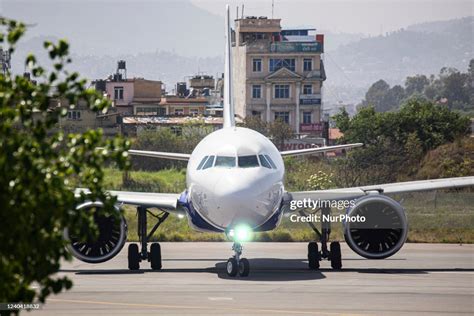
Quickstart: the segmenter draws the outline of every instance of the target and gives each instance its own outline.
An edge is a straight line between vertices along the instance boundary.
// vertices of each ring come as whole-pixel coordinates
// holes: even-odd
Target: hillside
[[[381,36],[366,38],[340,47],[334,51],[326,54],[326,67],[328,78],[326,83],[330,89],[340,93],[345,93],[341,87],[347,86],[356,91],[352,94],[346,96],[345,102],[358,102],[370,85],[379,79],[383,79],[392,85],[397,84],[402,84],[405,77],[417,74],[437,74],[442,67],[454,67],[460,70],[466,71],[470,59],[474,57],[473,35],[474,25],[474,16],[441,22],[433,22],[414,25],[404,29]],[[334,96],[325,95],[329,100]]]

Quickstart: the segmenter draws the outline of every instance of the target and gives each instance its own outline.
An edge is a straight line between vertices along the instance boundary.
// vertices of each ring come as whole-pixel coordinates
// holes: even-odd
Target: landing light
[[[229,236],[233,239],[238,242],[249,241],[251,238],[252,231],[250,227],[246,225],[239,225],[229,231]]]

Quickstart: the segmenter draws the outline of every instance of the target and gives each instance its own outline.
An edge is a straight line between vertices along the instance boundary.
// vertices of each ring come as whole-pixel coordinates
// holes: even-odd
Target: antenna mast
[[[274,17],[274,0],[272,0],[272,20]]]

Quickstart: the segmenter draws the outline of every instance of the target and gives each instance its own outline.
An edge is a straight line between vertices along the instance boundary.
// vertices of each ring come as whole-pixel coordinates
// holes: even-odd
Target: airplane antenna
[[[229,127],[234,127],[235,123],[234,106],[232,88],[232,69],[231,46],[231,37],[230,16],[229,5],[226,5],[225,26],[225,61],[224,84],[224,102],[223,106],[224,124],[223,123],[224,128]]]

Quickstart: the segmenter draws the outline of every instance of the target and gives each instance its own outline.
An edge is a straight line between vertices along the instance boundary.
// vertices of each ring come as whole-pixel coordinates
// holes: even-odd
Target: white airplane
[[[474,177],[466,177],[398,183],[340,189],[299,192],[287,192],[284,187],[284,157],[320,153],[363,146],[359,143],[280,152],[269,139],[256,131],[235,125],[232,89],[231,47],[229,7],[227,5],[225,34],[224,127],[208,135],[199,143],[191,154],[133,150],[128,151],[132,155],[188,161],[186,179],[186,190],[180,194],[175,194],[110,191],[118,199],[117,212],[122,204],[138,206],[138,231],[141,247],[133,243],[128,247],[128,267],[132,270],[139,269],[140,261],[145,260],[150,261],[152,269],[161,270],[161,251],[159,243],[153,243],[148,252],[147,244],[152,235],[169,214],[186,216],[191,227],[200,231],[223,232],[234,241],[233,247],[234,255],[228,260],[226,269],[229,276],[247,276],[249,272],[249,260],[241,258],[242,250],[241,242],[246,240],[251,232],[269,231],[278,227],[284,214],[297,211],[304,215],[304,210],[290,210],[288,206],[293,201],[305,199],[328,200],[356,199],[354,204],[346,213],[351,216],[362,215],[367,219],[364,223],[345,223],[344,230],[345,239],[351,249],[365,258],[378,259],[389,257],[401,248],[407,238],[407,221],[403,207],[385,194],[470,186],[474,185]],[[123,217],[118,221],[111,218],[96,218],[99,229],[99,238],[94,241],[81,241],[65,233],[71,242],[69,248],[75,257],[89,263],[100,263],[111,259],[120,252],[126,241],[127,227]],[[310,269],[319,269],[319,260],[328,259],[335,270],[342,267],[340,244],[332,241],[328,250],[327,243],[330,232],[329,222],[321,224],[321,232],[310,222],[321,243],[321,251],[315,241],[308,244],[308,263]],[[86,211],[92,208],[101,208],[102,202],[90,201],[77,206],[77,210]],[[158,219],[152,230],[147,232],[147,213]],[[320,209],[322,215],[330,213],[330,208],[324,207]],[[161,211],[158,216],[151,212],[150,207]],[[77,194],[86,190],[78,189]]]

